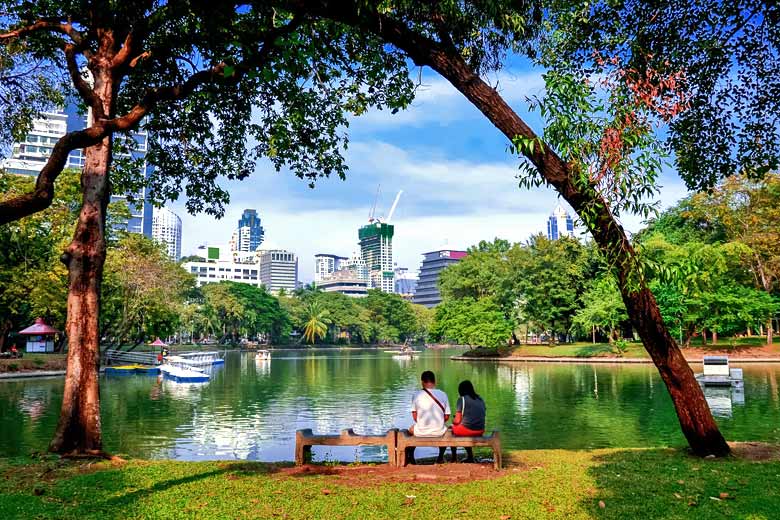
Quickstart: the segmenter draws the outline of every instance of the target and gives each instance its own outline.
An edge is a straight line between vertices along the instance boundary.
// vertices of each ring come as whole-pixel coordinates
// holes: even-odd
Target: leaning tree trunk
[[[680,349],[664,325],[656,300],[639,273],[636,253],[622,228],[612,215],[606,203],[591,185],[576,182],[569,168],[548,145],[541,145],[526,154],[549,185],[552,185],[584,220],[600,250],[616,269],[618,282],[630,321],[637,331],[668,389],[677,413],[681,428],[693,452],[701,456],[711,455],[722,456],[728,454],[730,450],[711,413],[702,391]],[[371,28],[390,43],[404,50],[417,65],[431,67],[444,77],[493,123],[512,143],[517,136],[538,141],[538,136],[511,108],[496,91],[475,74],[456,52],[447,50],[433,41],[409,31],[404,25],[385,19]],[[356,22],[350,15],[345,18],[352,23],[360,23],[360,19]]]

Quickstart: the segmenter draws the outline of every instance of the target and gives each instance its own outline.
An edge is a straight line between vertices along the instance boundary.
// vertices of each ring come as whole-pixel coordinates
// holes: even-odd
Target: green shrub
[[[19,370],[19,365],[16,363],[11,363],[7,365],[9,373],[10,372],[15,372]]]

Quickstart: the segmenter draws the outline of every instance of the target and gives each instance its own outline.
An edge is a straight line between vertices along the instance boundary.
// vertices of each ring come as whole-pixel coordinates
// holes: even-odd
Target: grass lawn
[[[513,350],[511,355],[516,356],[571,357],[612,357],[616,355],[612,346],[607,343],[595,343],[578,342],[576,343],[553,346],[543,345],[524,345]],[[630,358],[642,358],[649,357],[641,343],[629,343],[623,357]]]
[[[777,447],[773,447],[774,461],[755,462],[735,457],[723,460],[702,460],[673,449],[572,451],[540,450],[507,453],[508,465],[498,478],[457,484],[421,482],[343,483],[338,475],[286,474],[280,465],[239,462],[212,462],[130,461],[124,464],[76,462],[63,463],[55,459],[0,461],[3,491],[0,495],[0,519],[31,518],[172,518],[403,519],[485,519],[564,518],[571,519],[604,518],[681,519],[685,518],[774,519],[780,510],[780,464]],[[436,472],[431,466],[419,466],[420,471]]]
[[[463,354],[472,357],[493,357],[497,356],[506,357],[575,357],[587,358],[596,357],[616,357],[615,349],[607,343],[576,342],[570,344],[546,345],[521,345],[516,347],[496,349],[479,347]],[[751,352],[760,355],[774,357],[780,356],[780,343],[776,342],[771,347],[767,347],[765,338],[759,337],[749,338],[720,338],[716,346],[710,342],[706,347],[701,346],[701,342],[698,338],[691,342],[690,349],[683,349],[684,353],[690,350],[696,353],[699,358],[708,351],[714,351],[723,352],[737,356],[742,355],[751,356]],[[648,354],[640,342],[631,342],[621,357],[628,358],[649,358]]]
[[[23,353],[23,357],[15,359],[0,359],[0,373],[39,370],[65,370],[67,361],[67,355],[63,353],[50,353],[46,354],[34,353]]]

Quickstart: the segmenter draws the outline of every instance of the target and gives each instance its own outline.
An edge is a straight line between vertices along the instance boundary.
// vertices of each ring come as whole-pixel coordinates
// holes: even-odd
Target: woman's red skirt
[[[466,427],[462,424],[457,424],[452,426],[452,431],[453,435],[458,436],[482,436],[485,430],[472,430]]]

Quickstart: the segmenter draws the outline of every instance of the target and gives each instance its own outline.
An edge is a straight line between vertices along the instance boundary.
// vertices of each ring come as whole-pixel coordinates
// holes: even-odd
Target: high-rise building
[[[394,269],[395,277],[395,283],[394,292],[402,296],[403,298],[411,300],[415,293],[418,280],[418,278],[416,274],[409,271],[409,269],[404,267],[397,267]]]
[[[574,226],[573,219],[565,209],[559,204],[556,207],[551,215],[549,216],[547,224],[547,236],[549,240],[556,240],[563,236],[574,237]]]
[[[448,250],[441,250],[425,253],[421,267],[418,281],[413,299],[414,303],[423,305],[430,308],[441,302],[441,297],[438,285],[439,277],[442,270],[451,265],[463,259],[468,254],[464,251]]]
[[[368,271],[370,287],[389,293],[394,292],[394,283],[393,260],[392,241],[394,233],[394,226],[380,221],[375,221],[359,229],[358,236],[362,257],[366,264]]]
[[[245,209],[241,217],[238,222],[237,241],[236,248],[238,251],[253,252],[257,250],[264,240],[264,229],[261,224],[261,220],[255,209]]]
[[[173,260],[178,261],[181,257],[182,222],[180,217],[166,207],[160,208],[154,207],[153,212],[152,238],[165,245],[169,256]]]
[[[37,176],[48,160],[57,141],[68,132],[80,130],[87,127],[89,114],[80,114],[75,105],[68,105],[64,110],[43,113],[40,118],[33,121],[33,127],[23,141],[14,144],[10,155],[2,164],[3,169],[9,173]],[[145,189],[136,194],[112,195],[111,202],[126,201],[131,214],[126,226],[128,231],[152,237],[153,208],[149,201]],[[135,160],[145,179],[152,174],[152,167],[146,162],[147,136],[146,132],[133,132],[127,138],[129,144],[130,154],[121,154],[116,157]],[[70,153],[66,164],[68,168],[84,168],[84,154],[80,148]],[[123,139],[118,135],[115,139]]]
[[[319,286],[318,282],[323,280],[336,271],[340,270],[343,266],[344,262],[348,260],[347,258],[332,254],[326,254],[323,253],[315,255],[315,265],[314,282]]]
[[[296,253],[281,249],[270,249],[266,250],[260,249],[257,253],[260,281],[266,288],[270,292],[277,293],[283,288],[288,294],[295,290],[298,286],[298,261]]]

